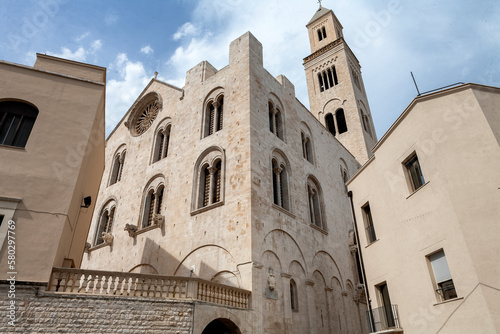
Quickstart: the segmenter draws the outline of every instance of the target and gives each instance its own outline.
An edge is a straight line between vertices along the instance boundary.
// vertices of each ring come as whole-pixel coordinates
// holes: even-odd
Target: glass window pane
[[[436,281],[436,283],[440,284],[439,283],[452,279],[449,269],[444,252],[442,251],[441,251],[437,253],[430,256],[429,258],[431,262],[435,277]]]

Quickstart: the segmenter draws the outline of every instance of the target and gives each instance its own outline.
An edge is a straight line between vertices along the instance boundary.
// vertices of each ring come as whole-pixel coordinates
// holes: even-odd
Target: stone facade
[[[0,326],[0,332],[5,333],[156,333],[187,334],[192,333],[194,304],[190,302],[182,302],[167,300],[156,300],[133,298],[96,297],[88,296],[58,295],[44,291],[44,287],[33,285],[18,284],[16,287],[17,319],[14,326],[10,326],[7,321],[1,321]],[[1,306],[2,312],[2,319],[8,319],[7,315],[10,299],[2,298]],[[5,285],[0,285],[0,293],[3,296],[8,294]]]
[[[304,63],[311,111],[321,122],[356,158],[362,165],[371,155],[371,150],[377,141],[375,130],[361,73],[361,65],[343,38],[342,26],[333,11],[321,7],[307,26],[309,33],[311,50],[312,54],[304,59]],[[338,110],[343,110],[345,122],[339,118]],[[329,114],[333,116],[329,125],[327,118]],[[345,124],[344,130],[341,125]]]
[[[344,183],[361,166],[353,155],[328,131],[314,113],[309,112],[296,98],[293,84],[284,76],[272,77],[263,66],[262,46],[249,32],[230,43],[228,66],[218,70],[205,61],[188,71],[183,90],[154,79],[150,82],[107,140],[105,169],[88,240],[90,247],[83,259],[82,268],[178,276],[191,276],[251,291],[252,308],[239,330],[250,333],[360,333],[366,328],[364,299],[359,297],[360,281],[354,257],[350,253],[353,229],[349,201]],[[149,114],[150,126],[143,130],[140,120],[156,102],[157,110]],[[113,244],[100,241],[102,232],[113,234]],[[216,315],[196,310],[205,318],[217,319]],[[156,225],[154,215],[160,215],[164,223]],[[111,211],[113,217],[110,231],[107,226]],[[356,121],[348,117],[349,124]]]

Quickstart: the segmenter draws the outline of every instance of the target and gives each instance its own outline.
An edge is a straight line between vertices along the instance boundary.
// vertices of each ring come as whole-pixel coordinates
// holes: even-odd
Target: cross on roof
[[[322,0],[318,0],[318,2],[321,8],[321,6]]]

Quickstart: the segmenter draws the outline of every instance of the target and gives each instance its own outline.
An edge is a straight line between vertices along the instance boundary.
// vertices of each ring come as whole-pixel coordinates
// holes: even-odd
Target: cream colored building
[[[35,65],[31,67],[0,61],[0,247],[0,280],[15,276],[17,281],[47,282],[53,266],[80,266],[85,242],[104,165],[104,105],[106,72],[104,68],[44,55],[38,53]],[[84,209],[84,198],[90,196],[92,204]]]
[[[373,149],[374,155],[349,181],[348,186],[353,198],[361,249],[365,264],[367,287],[374,316],[375,331],[380,331],[388,327],[395,327],[391,332],[418,333],[500,333],[500,327],[500,205],[500,89],[473,84],[462,84],[455,87],[417,97],[408,107]]]

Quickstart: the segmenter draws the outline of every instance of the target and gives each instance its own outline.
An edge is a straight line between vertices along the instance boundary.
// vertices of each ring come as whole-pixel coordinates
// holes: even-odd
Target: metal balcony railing
[[[399,320],[398,308],[397,305],[387,305],[372,310],[370,315],[370,311],[367,311],[367,316],[369,325],[370,333],[374,333],[376,332],[390,329],[401,328]],[[373,315],[373,323],[371,321]]]
[[[58,293],[85,295],[98,295],[118,298],[123,297],[136,297],[166,299],[172,299],[195,300],[222,305],[246,309],[250,309],[250,291],[224,285],[196,278],[175,276],[167,276],[147,274],[118,272],[64,268],[53,268],[47,291]]]

